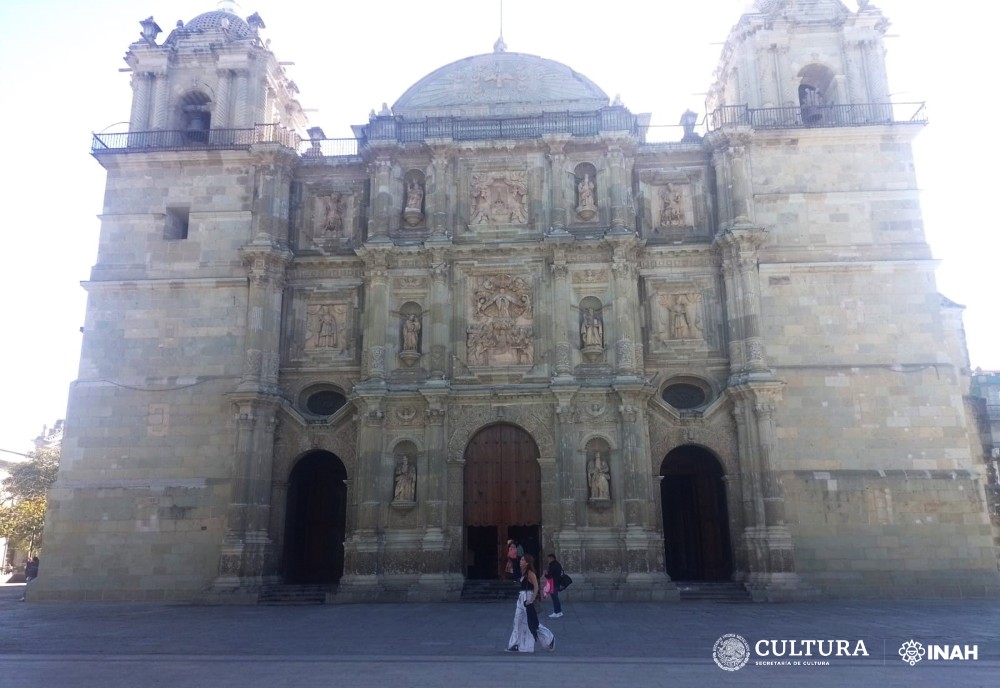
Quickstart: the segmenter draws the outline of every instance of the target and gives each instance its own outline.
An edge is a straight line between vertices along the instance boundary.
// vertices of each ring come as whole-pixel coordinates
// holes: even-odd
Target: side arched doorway
[[[344,561],[344,544],[347,503],[346,470],[340,459],[330,452],[316,451],[303,456],[291,471],[288,484],[284,541],[284,582],[292,584],[330,584],[338,582],[343,573]]]
[[[666,571],[674,581],[710,581],[729,580],[732,573],[732,551],[730,541],[728,512],[722,466],[709,451],[696,446],[681,446],[669,452],[661,464],[661,497]]]
[[[539,559],[541,531],[541,477],[538,448],[531,436],[521,428],[508,424],[498,424],[483,429],[472,438],[465,451],[464,488],[464,508],[466,577],[472,579],[495,579],[501,576],[504,563],[501,553],[508,538],[516,539],[524,546],[524,550]]]

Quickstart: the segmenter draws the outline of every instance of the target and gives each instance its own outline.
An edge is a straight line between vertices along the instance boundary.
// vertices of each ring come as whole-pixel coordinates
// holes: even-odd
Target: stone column
[[[620,146],[612,144],[608,149],[607,159],[608,167],[609,188],[611,203],[611,233],[626,233],[626,201],[628,194],[624,154]]]
[[[358,410],[357,474],[351,485],[351,505],[355,516],[345,537],[345,565],[337,596],[339,601],[357,602],[375,600],[378,595],[381,570],[381,549],[383,545],[379,534],[382,529],[382,507],[384,496],[378,492],[382,485],[380,471],[383,458],[383,444],[385,415],[382,407],[384,398],[380,390],[362,390],[351,398]]]
[[[130,118],[130,131],[135,132],[147,131],[149,127],[150,113],[150,102],[152,91],[153,75],[148,72],[135,72],[132,79],[133,95],[132,108]]]
[[[431,164],[427,174],[428,182],[426,192],[426,211],[428,218],[428,225],[431,229],[433,237],[444,237],[448,234],[447,230],[448,222],[448,190],[450,186],[448,172],[449,155],[451,150],[450,145],[436,145],[431,147],[432,155]]]
[[[565,234],[569,207],[572,205],[572,198],[567,198],[567,174],[565,168],[565,159],[564,148],[567,141],[566,137],[548,136],[544,138],[549,150],[548,157],[548,174],[550,182],[550,234]]]
[[[259,236],[254,241],[240,249],[249,280],[247,327],[245,338],[246,351],[242,379],[237,391],[244,393],[275,394],[277,390],[278,357],[280,334],[280,319],[286,267],[292,261],[292,254],[287,248],[265,236]]]
[[[367,380],[361,384],[368,387],[374,386],[383,386],[386,375],[386,332],[388,324],[389,295],[388,290],[388,256],[385,250],[363,247],[357,251],[365,264],[364,276],[366,299],[366,319],[363,340],[366,348],[364,352],[363,374]]]
[[[854,104],[868,103],[870,101],[867,95],[867,90],[864,78],[859,63],[862,44],[858,41],[847,41],[844,46],[843,50],[848,86],[848,93],[849,103]]]
[[[712,162],[716,172],[717,188],[720,199],[719,204],[719,224],[724,228],[740,225],[748,225],[753,223],[754,214],[752,181],[749,164],[749,146],[752,141],[753,133],[752,128],[741,126],[728,126],[709,133],[707,138],[712,148]]]
[[[234,102],[235,108],[233,115],[235,128],[249,128],[253,124],[250,120],[249,97],[248,86],[249,88],[249,71],[245,69],[234,70],[235,78],[234,90],[235,100]]]
[[[212,124],[213,128],[231,128],[230,113],[230,99],[231,71],[228,69],[220,69],[217,73],[216,95],[212,120]]]
[[[555,369],[557,376],[563,377],[571,374],[572,370],[570,357],[572,348],[573,337],[577,330],[573,316],[575,311],[569,308],[570,298],[570,291],[568,283],[568,268],[566,261],[565,251],[557,250],[551,270],[555,280],[555,303],[561,305],[556,309],[557,317],[553,318],[553,329],[550,340],[555,348]]]
[[[731,374],[736,375],[743,373],[769,373],[762,334],[758,263],[758,250],[767,238],[766,229],[755,227],[744,228],[723,230],[716,237],[716,246],[721,247],[724,275],[727,291],[727,323],[730,334],[731,350],[737,340],[741,342],[739,351],[730,360]]]
[[[631,376],[637,373],[637,361],[639,355],[636,350],[638,339],[638,271],[637,267],[641,242],[636,239],[619,237],[614,246],[612,264],[615,306],[616,371],[619,376]],[[606,338],[609,333],[605,330]]]
[[[371,185],[371,220],[369,224],[367,242],[372,243],[387,243],[391,241],[388,236],[390,224],[390,214],[393,208],[392,197],[392,161],[385,151],[376,151],[376,158],[370,167]]]
[[[429,362],[428,369],[433,379],[444,380],[448,369],[447,364],[449,349],[449,321],[451,312],[448,282],[450,268],[444,251],[438,250],[432,252],[431,263],[431,285],[430,334],[428,340]]]
[[[169,104],[168,75],[164,70],[155,74],[154,79],[153,113],[152,122],[152,129],[157,130],[165,130],[169,125],[168,120]]]
[[[760,62],[766,71],[765,77],[763,83],[763,107],[776,108],[782,106],[779,90],[780,69],[778,61],[778,53],[779,49],[777,45],[771,44],[764,49],[766,57]]]

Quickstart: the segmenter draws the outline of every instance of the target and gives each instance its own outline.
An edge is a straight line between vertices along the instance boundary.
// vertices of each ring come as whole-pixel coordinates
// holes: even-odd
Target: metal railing
[[[768,108],[751,108],[744,105],[736,106],[723,106],[710,114],[710,129],[714,130],[727,126],[746,126],[756,129],[851,127],[885,124],[927,123],[925,103],[864,103],[857,104]]]
[[[416,142],[432,139],[448,139],[459,141],[538,138],[547,134],[568,134],[572,136],[593,136],[602,132],[623,131],[639,134],[638,118],[623,107],[610,107],[590,112],[554,112],[531,116],[498,118],[462,118],[446,117],[409,121],[392,116],[377,116],[362,128],[365,142],[396,142],[403,143]]]
[[[95,134],[92,143],[92,153],[96,155],[115,153],[124,153],[150,151],[213,150],[232,150],[247,149],[254,144],[267,143],[275,143],[289,148],[298,149],[301,138],[295,133],[277,124],[259,124],[249,128],[232,129],[186,130],[162,130],[119,133],[107,133]]]
[[[338,138],[336,139],[314,139],[301,141],[298,150],[304,161],[319,159],[326,157],[355,157],[360,155],[359,141],[354,138]]]

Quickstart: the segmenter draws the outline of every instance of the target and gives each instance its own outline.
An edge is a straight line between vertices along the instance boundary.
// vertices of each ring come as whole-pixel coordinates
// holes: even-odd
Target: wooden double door
[[[508,424],[497,424],[483,429],[472,438],[465,451],[464,497],[464,519],[466,543],[466,577],[474,579],[496,579],[503,575],[507,539],[519,540],[526,551],[539,561],[541,534],[541,479],[537,446],[529,434],[519,427]]]

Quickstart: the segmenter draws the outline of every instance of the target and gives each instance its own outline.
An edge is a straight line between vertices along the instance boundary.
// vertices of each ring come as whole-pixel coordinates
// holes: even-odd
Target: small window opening
[[[188,238],[189,224],[189,214],[190,212],[188,207],[172,207],[166,209],[166,215],[163,236],[164,240],[180,240]]]

